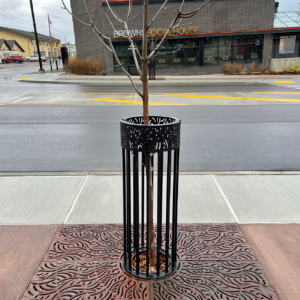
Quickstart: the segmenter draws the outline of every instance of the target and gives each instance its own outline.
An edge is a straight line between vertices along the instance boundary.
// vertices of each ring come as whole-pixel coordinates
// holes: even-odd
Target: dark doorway
[[[135,63],[132,51],[131,49],[128,49],[127,57],[128,73],[131,75],[138,75],[138,73]],[[139,57],[137,53],[136,55],[139,63],[140,69],[141,67],[141,62]]]

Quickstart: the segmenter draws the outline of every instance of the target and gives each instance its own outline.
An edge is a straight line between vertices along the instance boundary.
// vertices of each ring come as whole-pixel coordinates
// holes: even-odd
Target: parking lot
[[[13,71],[8,73],[12,73],[9,77],[14,75],[17,74],[25,74],[39,71],[39,61],[31,62],[26,62],[25,59],[22,63],[12,62],[6,63],[2,63],[0,60],[0,69],[3,73],[4,70],[9,71]],[[49,60],[45,61],[47,62],[42,62],[43,69],[46,71],[50,71],[51,69]],[[58,67],[62,69],[62,64],[61,60],[62,59],[58,60]],[[56,65],[55,62],[52,66],[53,70],[56,70]]]

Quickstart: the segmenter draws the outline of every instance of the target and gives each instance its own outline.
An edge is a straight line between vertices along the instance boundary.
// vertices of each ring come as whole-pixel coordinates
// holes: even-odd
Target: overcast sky
[[[65,36],[67,41],[71,43],[75,42],[72,21],[72,19],[66,11],[61,9],[61,0],[33,0],[36,20],[37,28],[38,32],[42,34],[49,35],[47,15],[49,12],[52,23],[52,35],[64,42]],[[33,31],[32,21],[29,0],[0,0],[0,26],[8,27],[18,29],[29,31]],[[279,11],[299,11],[299,1],[295,0],[282,0],[280,1]],[[66,4],[69,4],[69,0],[66,0]]]
[[[36,23],[38,32],[49,36],[48,19],[47,15],[50,14],[50,18],[52,22],[51,29],[52,36],[59,39],[63,42],[66,36],[67,42],[74,43],[74,36],[72,18],[66,10],[61,9],[62,5],[60,0],[33,0]],[[33,26],[30,7],[29,0],[0,0],[0,26],[7,27],[29,31],[33,31]],[[69,6],[69,0],[64,1]]]

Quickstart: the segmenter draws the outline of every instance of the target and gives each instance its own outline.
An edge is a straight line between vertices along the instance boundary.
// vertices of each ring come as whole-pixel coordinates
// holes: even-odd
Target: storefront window
[[[184,65],[187,66],[199,66],[199,49],[198,47],[196,48],[186,48],[184,51]]]
[[[184,65],[184,52],[183,50],[179,50],[179,51],[174,52],[176,53],[171,53],[169,58],[170,60],[170,67],[183,67]]]
[[[216,38],[206,38],[205,41],[205,45],[218,45],[219,38],[218,37]]]
[[[215,65],[222,65],[227,62],[238,64],[252,63],[253,61],[257,62],[261,62],[262,56],[262,43],[263,35],[257,35],[247,36],[239,35],[239,36],[212,38],[206,38],[204,42],[204,66]]]
[[[220,46],[219,49],[219,57],[218,62],[219,60],[219,65],[221,65],[227,62],[231,62],[232,58],[232,51],[231,46]]]
[[[163,44],[160,50],[162,53],[155,55],[154,60],[156,68],[165,68],[186,67],[199,66],[199,39],[167,39]],[[126,42],[120,42],[114,44],[115,49],[120,61],[121,61],[126,69],[128,68],[128,63],[130,66],[130,70],[133,66],[131,56],[129,52],[130,45]],[[116,61],[114,57],[114,71],[121,71],[121,70]],[[151,53],[152,42],[153,41],[149,40],[148,55]],[[142,51],[142,43],[140,40],[137,44],[139,50]],[[157,43],[160,41],[156,41],[156,45]],[[162,54],[165,52],[167,54]]]
[[[238,64],[242,64],[247,63],[247,45],[234,45],[233,48],[233,63]]]
[[[169,63],[169,54],[160,54],[156,55],[154,59],[156,68],[168,68],[170,66]]]
[[[228,62],[236,64],[242,64],[255,62],[260,63],[262,60],[263,35],[236,35],[238,36],[215,37],[203,38],[201,42],[198,38],[182,39],[169,39],[165,41],[160,50],[160,52],[164,52],[167,54],[159,54],[154,57],[155,64],[157,69],[164,68],[190,67],[202,65],[202,60],[204,66],[221,66],[225,63]],[[128,42],[117,42],[114,44],[117,55],[126,69],[128,68],[128,65],[133,66],[130,53],[130,46]],[[289,48],[291,48],[288,43],[283,46],[284,51],[290,51]],[[138,50],[142,50],[142,41],[137,41]],[[122,71],[120,70],[114,58],[114,63],[115,71]],[[151,39],[149,42],[148,54],[151,54]],[[203,45],[202,41],[204,41],[204,47],[199,45]],[[157,44],[159,40],[154,42]]]
[[[219,37],[219,44],[220,46],[225,45],[226,45],[230,46],[232,43],[232,37],[230,36],[228,37]]]
[[[207,66],[214,65],[218,65],[218,46],[205,46],[204,49],[204,65]]]
[[[287,54],[294,53],[295,51],[296,40],[296,36],[289,36],[285,37],[280,37],[279,54]]]
[[[261,62],[262,58],[262,46],[250,45],[248,45],[248,58],[247,58],[249,63],[252,62]]]

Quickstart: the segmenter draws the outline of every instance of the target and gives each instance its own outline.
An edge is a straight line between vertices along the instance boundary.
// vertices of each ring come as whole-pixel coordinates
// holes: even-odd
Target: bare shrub
[[[299,70],[300,66],[298,64],[294,65],[296,66],[290,65],[289,70],[291,73],[297,73]]]
[[[236,65],[235,68],[235,73],[240,74],[241,74],[242,70],[242,66],[240,65]]]
[[[253,63],[247,67],[247,72],[251,73],[256,71],[256,63],[255,62],[251,62]]]
[[[269,71],[269,61],[264,61],[260,67],[259,70],[261,73],[265,73]]]
[[[242,70],[242,66],[240,65],[236,65],[229,62],[225,62],[227,63],[223,64],[223,70],[225,74],[230,75],[237,74],[241,74]]]
[[[225,62],[227,63],[223,64],[223,70],[225,74],[230,75],[234,74],[236,70],[235,66],[231,63],[229,62]]]
[[[86,58],[82,59],[75,56],[75,57],[69,60],[67,66],[67,71],[73,74],[78,75],[103,75],[105,72],[105,64],[103,59],[101,58]]]

